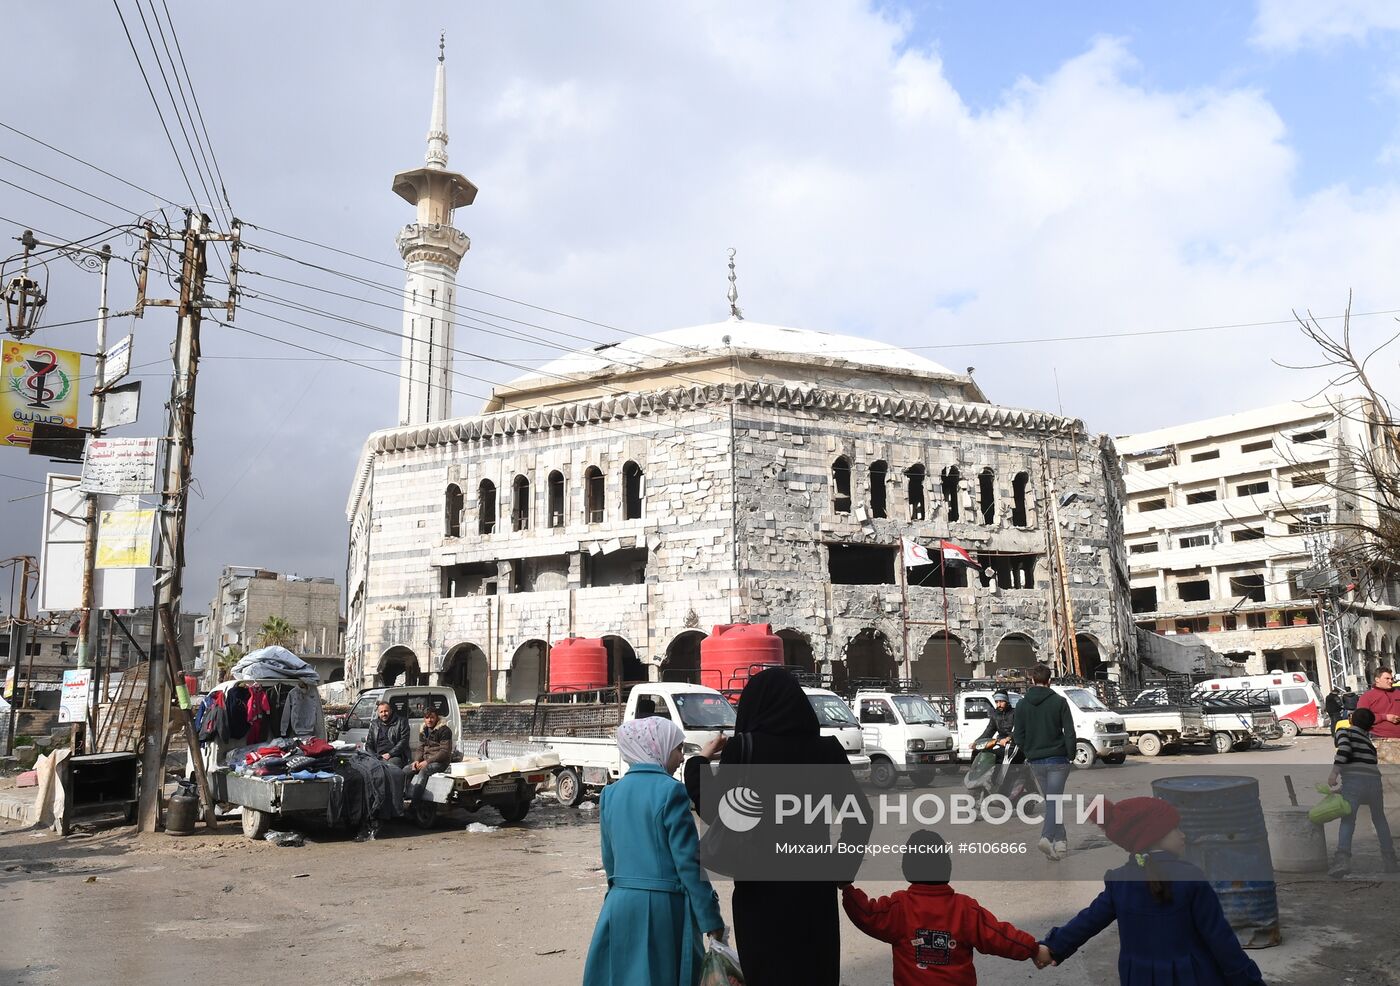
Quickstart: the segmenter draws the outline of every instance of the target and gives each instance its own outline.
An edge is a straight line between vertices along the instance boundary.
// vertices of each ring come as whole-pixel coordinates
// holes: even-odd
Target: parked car
[[[953,735],[944,724],[942,714],[920,695],[901,691],[861,690],[856,693],[855,699],[864,736],[864,748],[871,760],[870,781],[878,788],[892,788],[903,775],[920,787],[931,783],[939,766],[954,763],[956,756]]]

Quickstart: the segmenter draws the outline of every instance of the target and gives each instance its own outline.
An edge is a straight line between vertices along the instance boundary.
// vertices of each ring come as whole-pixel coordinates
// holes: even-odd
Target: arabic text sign
[[[157,438],[94,438],[88,441],[83,470],[81,487],[84,492],[126,495],[154,493],[159,444]]]
[[[0,445],[29,447],[34,424],[38,422],[73,427],[77,426],[81,358],[80,353],[6,340],[0,353]]]
[[[127,335],[104,353],[104,363],[100,386],[106,389],[129,373],[131,355],[132,335]]]
[[[81,722],[86,721],[88,702],[91,686],[91,669],[86,669],[64,670],[58,720],[60,723]]]
[[[153,538],[152,533],[156,510],[117,510],[101,512],[97,544],[96,565],[97,569],[142,568],[151,566]]]

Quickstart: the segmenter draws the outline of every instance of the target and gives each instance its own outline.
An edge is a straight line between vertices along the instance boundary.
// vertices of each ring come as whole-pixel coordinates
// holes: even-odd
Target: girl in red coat
[[[1022,961],[1033,958],[1041,969],[1050,962],[1049,953],[1029,934],[995,918],[974,899],[954,892],[949,885],[951,866],[947,843],[934,832],[916,832],[910,839],[903,858],[903,873],[910,883],[909,889],[874,901],[852,885],[843,886],[843,906],[850,920],[864,933],[892,945],[894,986],[975,986],[974,950]]]

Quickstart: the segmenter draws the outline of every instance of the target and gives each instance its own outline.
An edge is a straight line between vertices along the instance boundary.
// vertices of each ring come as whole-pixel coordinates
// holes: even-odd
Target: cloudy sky
[[[1288,320],[1294,308],[1336,316],[1354,293],[1361,338],[1384,339],[1400,304],[1400,12],[1384,0],[1283,0],[1230,4],[784,2],[419,4],[246,2],[219,5],[167,0],[219,170],[248,243],[292,258],[247,249],[238,329],[205,323],[185,608],[202,609],[221,565],[242,564],[344,579],[346,496],[362,437],[396,418],[397,339],[399,264],[393,238],[412,210],[389,191],[392,174],[422,162],[438,30],[448,30],[450,162],[482,189],[456,222],[474,241],[460,275],[459,303],[478,310],[460,330],[456,410],[471,414],[494,383],[575,347],[719,319],[726,314],[725,248],[737,248],[742,306],[756,320],[897,341],[957,370],[970,366],[994,402],[1073,413],[1098,432],[1128,433],[1308,395],[1317,378],[1273,365],[1307,356]],[[158,209],[178,225],[178,205],[220,206],[183,141],[146,29],[165,60],[161,0],[119,0],[193,189],[187,187],[111,2],[8,4],[0,159],[0,236],[30,226],[64,238],[88,237]],[[0,448],[0,556],[37,552],[43,460]],[[159,431],[172,313],[113,320],[112,335],[135,334],[135,362],[148,390],[138,434]],[[49,323],[92,317],[97,278],[60,260],[49,265]],[[46,344],[92,351],[91,325],[43,332]],[[111,306],[129,308],[134,292],[129,267],[115,265]],[[37,144],[18,130],[138,186],[139,190]],[[371,258],[359,260],[278,235],[283,233]]]

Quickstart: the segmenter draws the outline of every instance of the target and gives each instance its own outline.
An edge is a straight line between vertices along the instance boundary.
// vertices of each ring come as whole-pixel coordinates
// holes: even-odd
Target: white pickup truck
[[[685,734],[684,757],[694,756],[707,741],[733,732],[736,711],[724,695],[714,688],[681,682],[651,682],[633,686],[619,722],[615,714],[616,706],[572,703],[541,703],[537,706],[539,735],[530,736],[531,743],[546,745],[558,755],[559,763],[554,769],[556,797],[561,804],[575,807],[589,795],[621,777],[627,771],[614,737],[620,722],[640,717],[655,716],[667,718],[681,726]],[[566,731],[554,732],[550,727],[556,722],[571,722]],[[588,723],[586,712],[596,710],[601,714]]]
[[[1080,766],[1090,766],[1098,759],[1110,764],[1122,764],[1127,756],[1128,734],[1122,717],[1102,704],[1092,691],[1081,686],[1052,684],[1051,688],[1068,700],[1074,722],[1077,742],[1074,762]],[[1006,691],[1013,708],[1021,701],[1022,695],[1017,691],[999,687],[963,691],[957,695],[954,706],[957,717],[957,751],[959,759],[970,760],[973,754],[972,746],[985,729],[992,706],[993,695],[998,691]]]
[[[870,780],[874,786],[887,789],[895,786],[901,776],[908,777],[917,787],[931,784],[939,765],[951,764],[955,759],[954,738],[944,724],[942,715],[921,695],[894,691],[860,690],[855,696],[866,752],[871,761]]]

